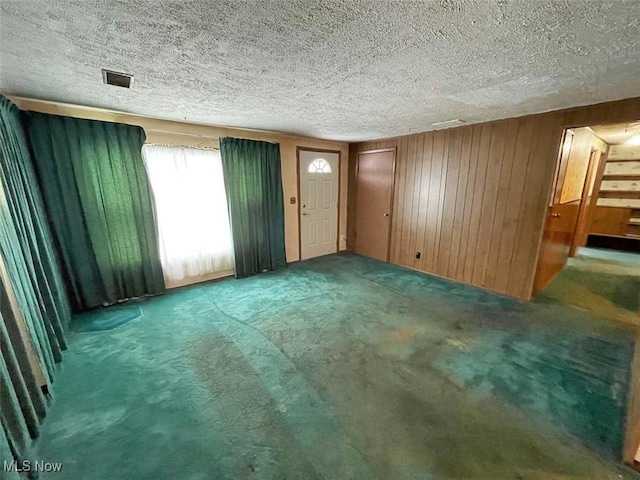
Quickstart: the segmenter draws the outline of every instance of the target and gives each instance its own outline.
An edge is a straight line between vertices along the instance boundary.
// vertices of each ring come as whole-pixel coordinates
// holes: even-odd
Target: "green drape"
[[[150,188],[140,151],[146,137],[141,127],[36,113],[26,111],[25,119],[37,174],[58,248],[73,309],[79,311],[133,297],[164,292],[164,286],[157,241],[157,232]]]
[[[39,424],[46,412],[46,404],[41,388],[52,382],[56,362],[62,359],[61,351],[66,348],[64,329],[70,318],[70,309],[54,249],[53,244],[18,109],[4,97],[0,95],[0,319],[0,342],[2,355],[0,363],[1,417],[4,435],[12,451],[21,459],[25,454],[29,437],[37,437]]]
[[[286,266],[284,227],[284,208],[279,144],[227,137],[220,139],[220,148],[234,245],[236,277],[241,278],[264,271],[277,269]]]
[[[5,98],[0,96],[0,138],[1,150],[0,163],[2,186],[0,193],[0,214],[2,222],[0,233],[0,249],[27,321],[32,322],[31,332],[42,331],[42,335],[38,342],[42,345],[41,354],[46,362],[47,372],[53,372],[53,362],[62,360],[60,351],[66,348],[63,330],[70,317],[70,309],[53,248],[51,235],[23,129],[18,109]]]

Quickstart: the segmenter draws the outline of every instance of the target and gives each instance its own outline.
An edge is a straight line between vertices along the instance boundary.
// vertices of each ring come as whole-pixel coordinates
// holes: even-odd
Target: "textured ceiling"
[[[279,131],[345,141],[380,138],[434,129],[431,123],[458,118],[476,122],[640,95],[640,1],[565,0],[389,2],[382,0],[189,1],[3,0],[1,4],[0,88],[6,93],[187,121]],[[101,67],[136,75],[132,90],[102,85]]]

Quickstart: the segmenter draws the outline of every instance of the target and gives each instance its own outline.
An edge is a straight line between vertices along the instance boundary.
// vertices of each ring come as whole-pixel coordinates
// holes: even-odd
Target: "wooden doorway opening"
[[[618,249],[622,241],[640,243],[640,121],[624,123],[573,127],[565,130],[559,150],[555,174],[548,205],[548,213],[539,254],[533,293],[537,293],[544,289],[566,265],[570,257],[576,255],[583,246],[594,246],[594,238],[598,240],[597,246]],[[625,463],[640,471],[640,341],[636,339],[636,344],[631,376],[631,387],[628,398],[624,450],[621,454]],[[635,337],[640,339],[639,330]]]
[[[640,120],[629,122],[570,128],[565,131],[558,156],[557,164],[533,287],[533,296],[545,288],[565,266],[569,257],[576,255],[581,246],[593,246],[623,249],[640,253]]]
[[[544,289],[558,274],[565,266],[569,257],[574,256],[579,248],[585,245],[593,215],[593,208],[597,199],[598,176],[602,175],[609,146],[589,127],[566,129],[559,150],[553,186],[549,200],[546,220],[533,289],[534,295]]]

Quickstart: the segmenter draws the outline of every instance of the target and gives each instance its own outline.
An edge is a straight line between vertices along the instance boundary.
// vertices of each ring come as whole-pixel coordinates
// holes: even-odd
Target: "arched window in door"
[[[314,173],[329,174],[332,172],[330,164],[325,160],[321,158],[317,158],[310,163],[308,169],[308,173]]]

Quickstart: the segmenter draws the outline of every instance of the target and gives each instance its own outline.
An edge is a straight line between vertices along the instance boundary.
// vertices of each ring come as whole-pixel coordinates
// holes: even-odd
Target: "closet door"
[[[388,262],[389,254],[390,232],[391,225],[395,162],[396,148],[362,152],[358,154],[356,170],[356,215],[355,252],[359,254]]]

